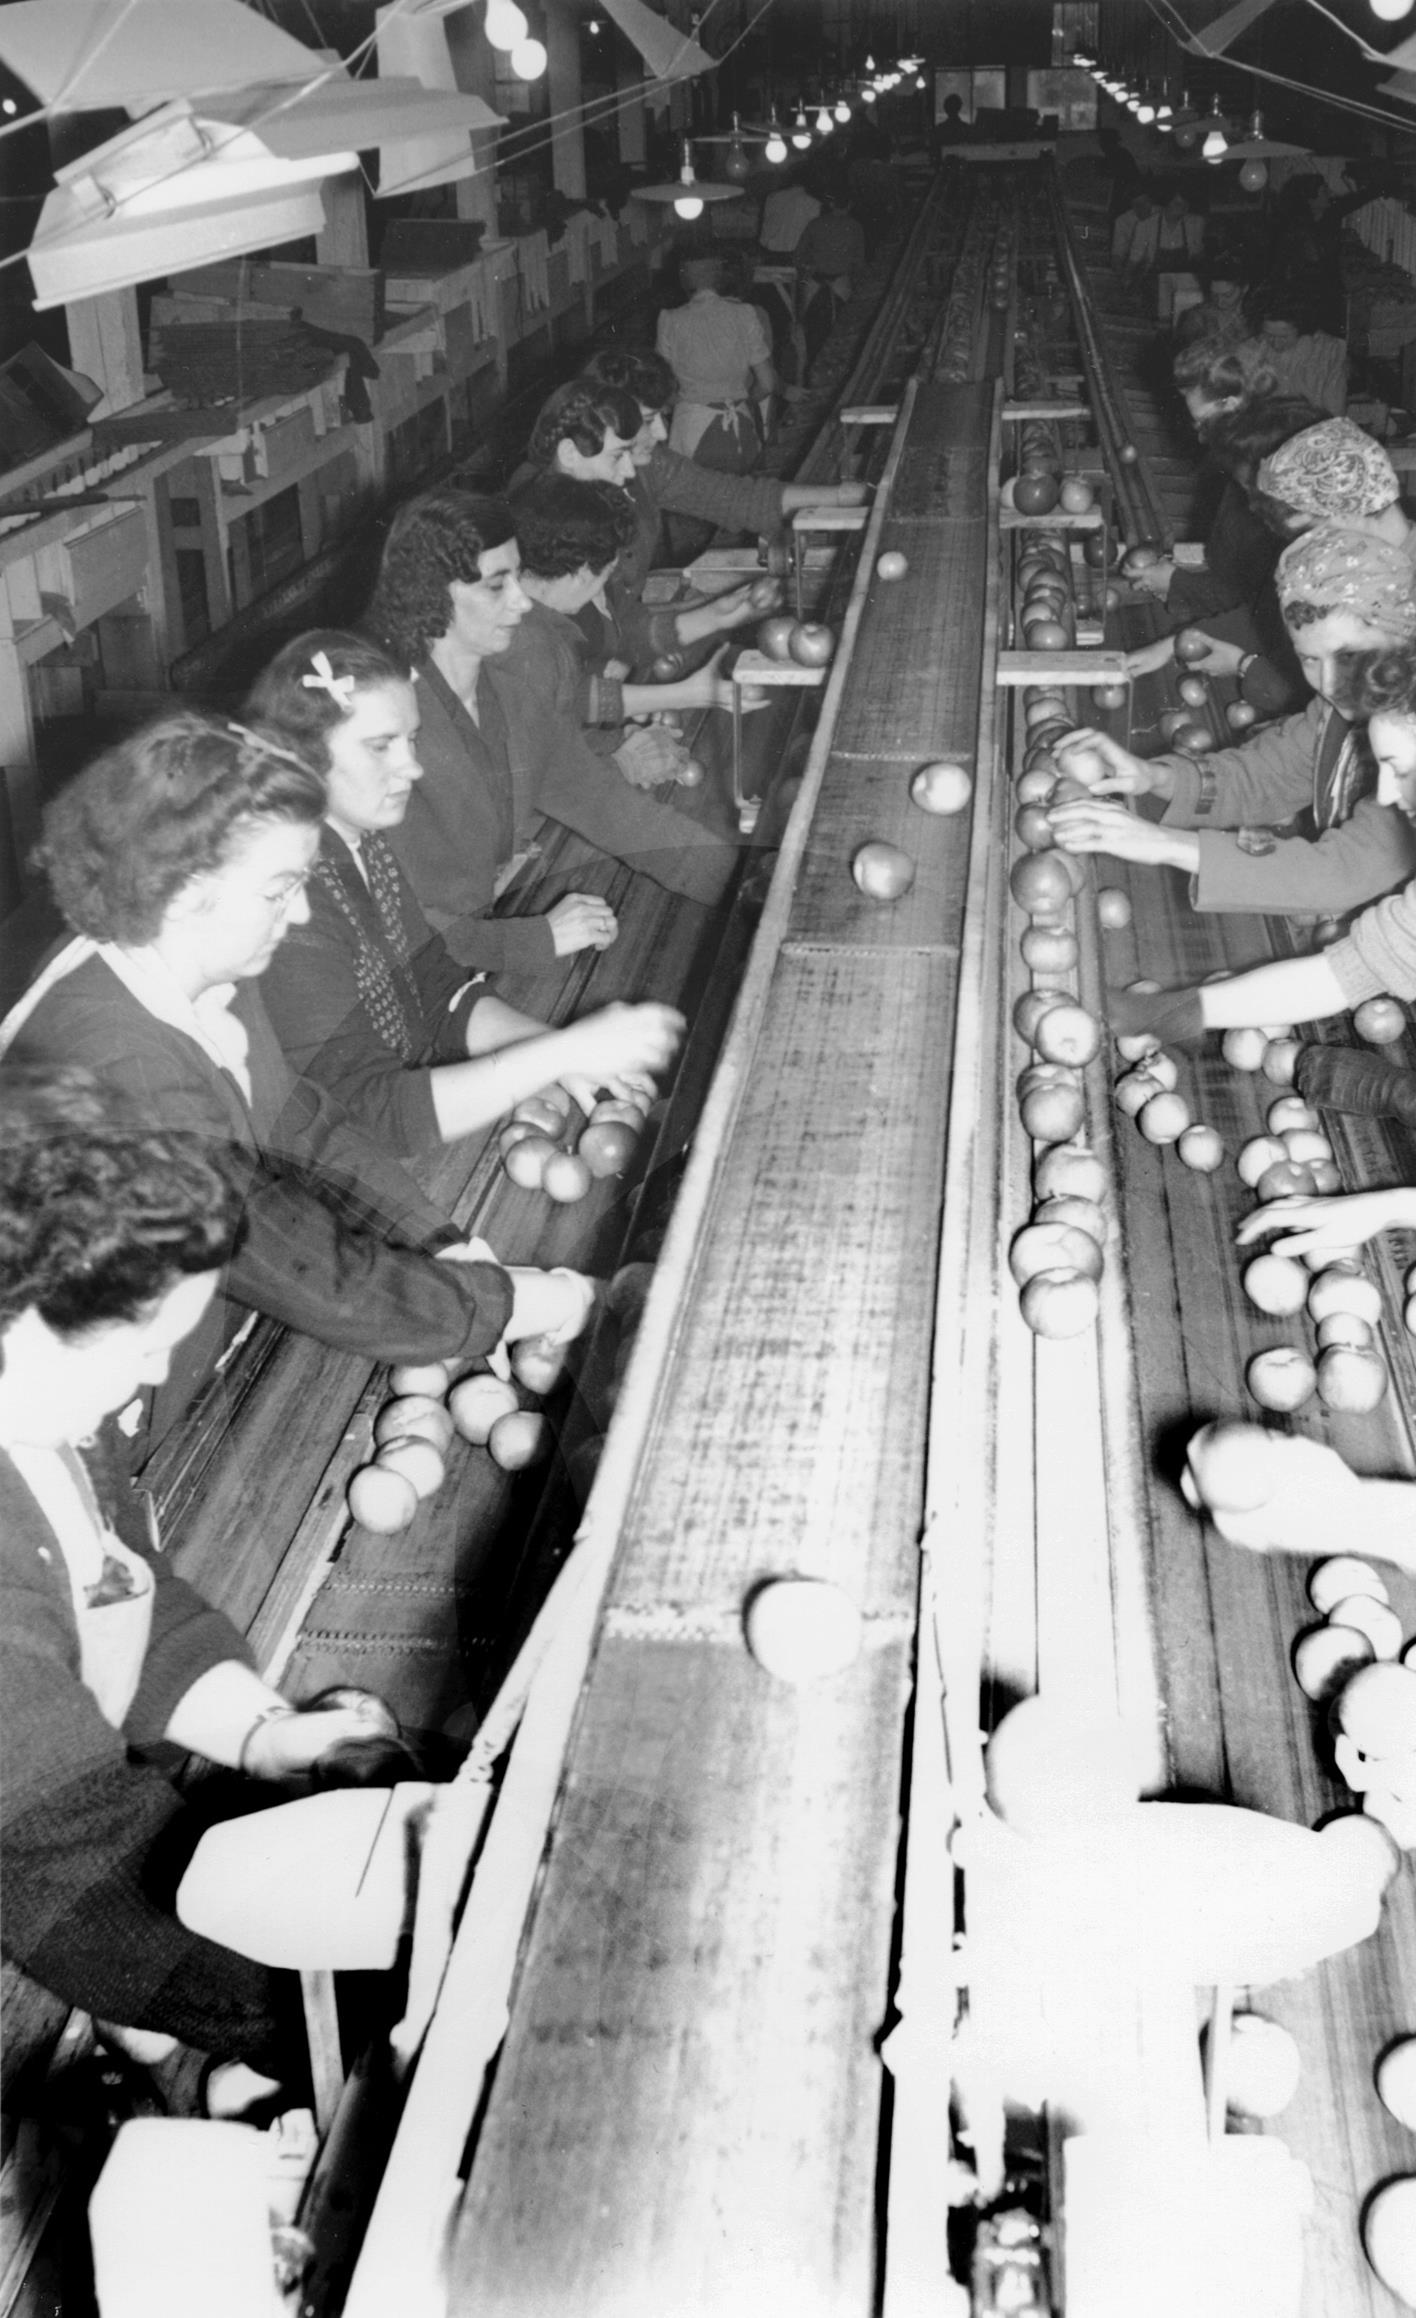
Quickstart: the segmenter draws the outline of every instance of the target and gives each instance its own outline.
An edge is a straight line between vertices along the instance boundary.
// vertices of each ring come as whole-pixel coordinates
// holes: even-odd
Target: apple
[[[431,1396],[405,1396],[389,1401],[379,1412],[372,1427],[376,1448],[411,1434],[431,1441],[441,1455],[445,1453],[452,1439],[453,1421],[442,1401]]]
[[[1207,706],[1209,698],[1209,690],[1206,680],[1200,676],[1187,676],[1180,679],[1177,688],[1178,698],[1186,707],[1203,708]]]
[[[1099,1311],[1099,1295],[1095,1281],[1086,1274],[1059,1269],[1035,1274],[1021,1291],[1020,1308],[1024,1322],[1033,1333],[1048,1339],[1063,1340],[1080,1335],[1094,1325]]]
[[[1035,1210],[1031,1220],[1033,1225],[1043,1227],[1060,1225],[1074,1227],[1087,1233],[1100,1246],[1104,1246],[1108,1235],[1107,1219],[1103,1208],[1095,1201],[1082,1195],[1061,1193],[1042,1200]]]
[[[1241,732],[1251,728],[1258,720],[1258,712],[1248,701],[1237,699],[1227,703],[1224,711],[1227,723],[1232,731]]]
[[[1044,1060],[1078,1067],[1090,1061],[1099,1051],[1101,1039],[1100,1028],[1095,1018],[1077,1003],[1064,1000],[1046,1010],[1038,1022],[1034,1040],[1037,1050]]]
[[[622,1174],[633,1156],[639,1140],[638,1132],[626,1123],[618,1120],[602,1120],[586,1126],[578,1145],[578,1154],[587,1166],[592,1177],[599,1179]]]
[[[1022,936],[1020,947],[1023,960],[1032,972],[1049,974],[1069,972],[1078,962],[1079,946],[1075,935],[1064,929],[1030,923]]]
[[[1388,1044],[1402,1037],[1406,1028],[1406,1009],[1389,995],[1364,1000],[1353,1012],[1353,1023],[1360,1036],[1372,1044]]]
[[[686,664],[685,657],[681,652],[663,652],[652,661],[650,671],[651,679],[656,682],[672,682],[684,674]]]
[[[417,1510],[418,1496],[412,1481],[403,1474],[376,1464],[359,1469],[351,1478],[346,1494],[348,1509],[354,1521],[373,1534],[390,1535],[400,1532],[408,1526]]]
[[[1276,1412],[1292,1413],[1311,1398],[1316,1388],[1316,1373],[1312,1363],[1302,1351],[1290,1346],[1276,1346],[1260,1352],[1249,1361],[1245,1372],[1248,1389],[1260,1406]]]
[[[1133,916],[1132,906],[1127,895],[1120,888],[1104,887],[1098,890],[1096,897],[1098,921],[1105,930],[1123,930],[1131,924]]]
[[[1223,2064],[1227,2113],[1235,2118],[1262,2121],[1272,2118],[1288,2107],[1298,2090],[1303,2066],[1298,2045],[1290,2031],[1265,2016],[1250,2012],[1237,2012],[1231,2018],[1229,2048]]]
[[[1136,464],[1139,460],[1140,454],[1138,449],[1132,442],[1125,442],[1119,447],[1118,456],[1121,463],[1128,465]],[[1149,552],[1151,560],[1158,560],[1157,552],[1153,550]]]
[[[1307,1300],[1309,1316],[1318,1323],[1337,1312],[1358,1316],[1373,1327],[1380,1321],[1383,1307],[1380,1288],[1371,1278],[1330,1265],[1311,1278]]]
[[[1315,1130],[1319,1124],[1317,1112],[1300,1096],[1295,1094],[1278,1098],[1269,1107],[1266,1117],[1266,1126],[1271,1135],[1280,1137],[1291,1131],[1302,1129]]]
[[[536,1131],[554,1139],[558,1137],[564,1125],[566,1114],[555,1104],[541,1097],[528,1098],[516,1106],[512,1115],[512,1124],[528,1124]]]
[[[972,776],[962,765],[945,760],[924,765],[914,775],[910,784],[911,801],[922,811],[934,815],[954,815],[966,809],[973,792]],[[1026,803],[1038,799],[1022,799]]]
[[[500,1417],[491,1428],[487,1444],[492,1459],[504,1470],[516,1471],[535,1463],[547,1455],[550,1444],[550,1432],[545,1418],[535,1412],[520,1410]]]
[[[1197,756],[1208,752],[1215,745],[1213,735],[1207,727],[1194,723],[1188,723],[1174,735],[1173,746],[1181,752]]]
[[[1095,491],[1093,485],[1083,477],[1068,474],[1063,480],[1059,496],[1061,508],[1067,513],[1076,514],[1090,511],[1095,506]]]
[[[1358,1668],[1373,1663],[1374,1655],[1368,1636],[1355,1629],[1330,1624],[1309,1629],[1298,1637],[1292,1656],[1293,1671],[1301,1691],[1316,1704],[1331,1702]]]
[[[402,1364],[391,1367],[389,1380],[392,1393],[399,1398],[409,1397],[430,1398],[441,1401],[445,1398],[452,1375],[452,1364],[442,1360],[426,1363]]]
[[[1210,638],[1196,627],[1184,627],[1175,634],[1174,647],[1176,659],[1185,664],[1190,664],[1206,656],[1210,648]]]
[[[1048,653],[1066,649],[1070,640],[1067,628],[1059,621],[1035,620],[1024,625],[1024,639],[1027,649],[1039,653]]]
[[[1032,851],[1044,851],[1052,847],[1055,841],[1047,809],[1040,805],[1026,804],[1020,806],[1014,818],[1015,833],[1022,844]]]
[[[1135,1118],[1154,1096],[1164,1091],[1158,1080],[1152,1077],[1143,1066],[1124,1074],[1113,1085],[1113,1100],[1124,1115]]]
[[[801,665],[813,667],[824,666],[830,662],[835,649],[835,638],[831,628],[819,623],[796,623],[793,628],[788,647],[789,656]]]
[[[409,1435],[379,1448],[375,1462],[376,1468],[398,1473],[411,1483],[419,1500],[429,1497],[440,1487],[445,1476],[445,1463],[433,1443],[420,1435]]]
[[[1034,1171],[1034,1187],[1040,1202],[1059,1196],[1076,1196],[1098,1204],[1108,1191],[1107,1172],[1100,1159],[1089,1149],[1059,1145],[1046,1150],[1039,1158]]]
[[[1058,506],[1061,495],[1061,487],[1056,474],[1033,474],[1023,473],[1015,479],[1013,487],[1013,505],[1020,514],[1034,517],[1049,513]]]
[[[592,1174],[588,1163],[579,1154],[556,1150],[545,1163],[541,1181],[543,1190],[557,1204],[573,1204],[585,1196],[592,1182]]]
[[[1015,862],[1010,875],[1010,890],[1020,906],[1032,916],[1055,916],[1070,898],[1075,889],[1072,875],[1065,858],[1054,850],[1043,853],[1025,855]]]
[[[491,1374],[479,1372],[462,1378],[451,1390],[449,1405],[457,1431],[466,1440],[475,1445],[485,1445],[493,1426],[500,1418],[516,1411],[520,1404],[514,1386]]]
[[[754,1591],[744,1615],[745,1637],[752,1656],[765,1671],[792,1685],[804,1685],[839,1673],[860,1655],[865,1629],[860,1608],[840,1586],[828,1580],[796,1576],[769,1579]]]
[[[1251,1302],[1261,1311],[1271,1316],[1289,1316],[1303,1310],[1309,1287],[1308,1276],[1300,1263],[1275,1253],[1264,1253],[1253,1259],[1243,1271],[1243,1287]]]
[[[676,785],[691,789],[701,785],[705,776],[704,766],[697,758],[690,756],[681,762],[674,776]]]
[[[1223,1058],[1231,1067],[1245,1071],[1258,1071],[1262,1066],[1268,1043],[1263,1031],[1256,1028],[1227,1029],[1220,1044]]]
[[[1152,1096],[1137,1115],[1137,1123],[1144,1138],[1157,1146],[1176,1143],[1192,1122],[1188,1104],[1176,1093],[1166,1090]]]
[[[1050,1144],[1067,1142],[1080,1131],[1086,1113],[1081,1089],[1065,1081],[1054,1081],[1031,1087],[1020,1101],[1020,1115],[1024,1130],[1032,1141]]]
[[[1016,782],[1015,791],[1020,804],[1047,804],[1054,800],[1059,784],[1058,774],[1040,765],[1032,769],[1023,771]],[[925,810],[940,810],[926,806]]]
[[[1103,683],[1092,687],[1091,698],[1097,708],[1104,711],[1114,711],[1124,708],[1129,696],[1129,688],[1122,684]]]
[[[1387,1393],[1388,1374],[1384,1360],[1375,1349],[1334,1346],[1321,1352],[1317,1367],[1318,1394],[1326,1407],[1338,1412],[1366,1414],[1374,1410]]]
[[[908,570],[908,561],[905,555],[897,550],[888,550],[878,556],[875,567],[877,575],[882,581],[889,582],[897,581],[905,576]]]
[[[1225,1157],[1225,1146],[1219,1133],[1207,1124],[1195,1124],[1184,1131],[1178,1139],[1177,1154],[1185,1165],[1196,1172],[1213,1173],[1223,1165]]]
[[[1366,1562],[1355,1556],[1338,1554],[1316,1565],[1308,1580],[1309,1598],[1320,1614],[1326,1618],[1338,1601],[1360,1594],[1383,1603],[1389,1600],[1388,1589],[1376,1571]]]
[[[1293,1038],[1270,1038],[1264,1050],[1261,1067],[1264,1076],[1272,1083],[1278,1085],[1292,1085],[1297,1058],[1301,1050],[1301,1042]]]
[[[1375,1341],[1374,1330],[1369,1322],[1355,1314],[1343,1311],[1328,1313],[1316,1326],[1316,1341],[1321,1352],[1333,1347],[1342,1347],[1365,1350],[1373,1347]]]
[[[1035,1032],[1042,1016],[1052,1007],[1062,1002],[1058,991],[1031,989],[1022,993],[1014,1005],[1012,1018],[1015,1031],[1030,1045],[1034,1043]]]
[[[1401,1620],[1387,1603],[1377,1601],[1365,1592],[1338,1599],[1329,1614],[1329,1623],[1367,1634],[1378,1662],[1394,1663],[1400,1657],[1404,1636]],[[1323,1378],[1324,1362],[1320,1360],[1318,1366],[1320,1397],[1324,1397]]]
[[[771,613],[782,599],[783,590],[781,580],[774,576],[762,576],[752,581],[748,593],[748,606],[756,614]]]
[[[549,1162],[560,1155],[557,1144],[549,1137],[534,1131],[506,1150],[503,1156],[503,1166],[508,1177],[520,1188],[541,1189]]]
[[[882,840],[873,840],[860,847],[852,859],[851,874],[859,890],[870,899],[892,902],[908,892],[915,880],[915,864],[901,848]]]
[[[1066,1222],[1034,1222],[1024,1226],[1015,1236],[1010,1248],[1009,1265],[1014,1280],[1021,1288],[1038,1272],[1059,1270],[1082,1273],[1094,1279],[1100,1276],[1103,1266],[1101,1247],[1091,1233]]]
[[[1277,1436],[1260,1426],[1231,1421],[1210,1422],[1192,1437],[1187,1454],[1188,1467],[1203,1505],[1222,1513],[1250,1511],[1270,1502],[1279,1484],[1275,1447]]]
[[[767,658],[785,661],[792,657],[791,641],[798,623],[789,615],[781,614],[763,620],[757,631],[757,646]]]
[[[1266,1204],[1275,1200],[1292,1196],[1315,1194],[1316,1186],[1310,1168],[1288,1159],[1285,1155],[1283,1160],[1273,1163],[1265,1169],[1253,1187],[1260,1202]]]
[[[510,1357],[513,1374],[527,1390],[540,1395],[552,1389],[564,1372],[566,1364],[565,1349],[542,1336],[531,1336],[519,1340],[512,1348]]]

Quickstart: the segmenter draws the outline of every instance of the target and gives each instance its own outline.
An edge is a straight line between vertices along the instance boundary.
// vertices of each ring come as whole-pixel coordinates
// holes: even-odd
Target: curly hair
[[[1271,394],[1248,401],[1235,411],[1218,418],[1207,432],[1207,447],[1214,462],[1244,489],[1256,511],[1262,514],[1255,482],[1260,464],[1282,444],[1328,415],[1306,397]]]
[[[1338,654],[1342,667],[1344,707],[1353,718],[1363,722],[1378,714],[1393,714],[1416,720],[1416,643],[1383,647],[1373,651]]]
[[[677,383],[672,367],[653,350],[608,347],[593,353],[583,366],[582,377],[610,386],[632,396],[643,410],[666,412],[676,399]]]
[[[355,692],[410,681],[410,672],[374,643],[340,630],[314,630],[301,635],[284,647],[260,674],[248,698],[248,711],[327,772],[329,735],[349,715]]]
[[[237,838],[257,822],[280,821],[307,826],[322,820],[326,794],[319,773],[275,736],[191,712],[178,712],[147,726],[97,757],[47,808],[35,860],[46,869],[57,904],[71,928],[96,940],[133,944],[153,940],[173,899],[193,880],[223,867]]]
[[[538,578],[550,580],[587,570],[600,572],[613,563],[635,534],[635,513],[627,494],[616,485],[548,472],[536,477],[512,502],[525,570]]]
[[[1178,347],[1172,362],[1172,376],[1180,392],[1199,390],[1211,402],[1225,401],[1236,396],[1248,401],[1276,394],[1278,380],[1259,342],[1251,339],[1225,345],[1211,336],[1202,336]]]
[[[32,1308],[61,1337],[74,1337],[93,1327],[140,1319],[178,1277],[211,1271],[226,1263],[240,1241],[242,1202],[236,1181],[206,1138],[147,1129],[117,1094],[82,1069],[7,1069],[0,1127],[0,1326]]]
[[[560,442],[568,441],[587,459],[600,454],[611,432],[628,444],[638,433],[642,422],[641,409],[633,394],[587,375],[557,388],[542,406],[532,427],[526,455],[535,466],[551,468]]]
[[[481,578],[480,556],[514,539],[515,527],[511,508],[503,499],[449,487],[422,495],[406,503],[396,514],[389,529],[365,623],[404,670],[412,668],[425,658],[430,646],[446,634],[452,618],[450,588],[454,580],[473,584]]]

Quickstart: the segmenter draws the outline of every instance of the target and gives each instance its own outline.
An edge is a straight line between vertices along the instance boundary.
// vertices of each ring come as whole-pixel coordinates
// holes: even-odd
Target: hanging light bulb
[[[791,140],[792,146],[798,150],[807,150],[811,142],[811,136],[803,107],[799,107],[795,120]]]
[[[1369,5],[1374,16],[1384,22],[1396,22],[1405,18],[1416,4],[1416,0],[1369,0]]]
[[[690,140],[684,139],[683,157],[679,178],[684,191],[675,198],[672,204],[675,214],[685,221],[692,221],[702,216],[705,204],[697,189]]]
[[[874,75],[877,69],[875,61],[872,54],[867,54],[864,69],[869,74]]]
[[[922,73],[917,73],[915,79],[914,86],[917,91],[924,91],[926,87],[926,82]]]
[[[547,70],[547,48],[537,39],[528,37],[515,45],[510,51],[509,62],[514,73],[521,79],[528,82],[538,79]]]
[[[782,134],[774,106],[770,113],[769,133],[764,150],[765,158],[772,165],[779,165],[786,160],[788,149],[786,141]]]
[[[1213,101],[1210,114],[1207,118],[1206,131],[1201,149],[1202,157],[1206,162],[1219,163],[1227,151],[1229,142],[1217,94]]]
[[[1143,90],[1136,108],[1136,118],[1141,125],[1150,126],[1156,121],[1157,116],[1156,107],[1148,92]]]
[[[1163,95],[1156,109],[1156,122],[1158,127],[1168,128],[1173,124],[1174,112],[1167,96]]]
[[[834,109],[834,117],[837,123],[844,125],[848,123],[851,117],[851,108],[843,95],[838,101]]]
[[[514,0],[486,0],[485,31],[489,43],[500,50],[509,51],[529,39],[529,25],[523,12]]]
[[[866,84],[860,92],[862,102],[873,105],[877,100],[877,93],[875,87],[871,84]]]
[[[817,134],[824,136],[832,132],[834,125],[831,113],[823,102],[819,108],[814,124]]]

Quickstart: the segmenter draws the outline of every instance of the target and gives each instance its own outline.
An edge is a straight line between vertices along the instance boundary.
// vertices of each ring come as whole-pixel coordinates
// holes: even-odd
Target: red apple
[[[792,658],[791,641],[798,623],[789,615],[781,614],[762,621],[757,631],[758,647],[766,657],[782,661]]]
[[[789,656],[804,666],[824,666],[830,662],[835,648],[834,634],[830,628],[818,623],[799,623],[794,626],[789,645]]]
[[[901,848],[884,841],[869,841],[857,850],[851,865],[854,882],[862,893],[873,900],[894,901],[909,890],[915,879],[915,864]]]

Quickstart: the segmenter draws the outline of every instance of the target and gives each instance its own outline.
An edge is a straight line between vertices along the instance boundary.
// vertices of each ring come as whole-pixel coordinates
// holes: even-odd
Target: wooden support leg
[[[333,1972],[303,1969],[300,1975],[317,2125],[322,2137],[330,2131],[343,2088],[344,2076]]]

